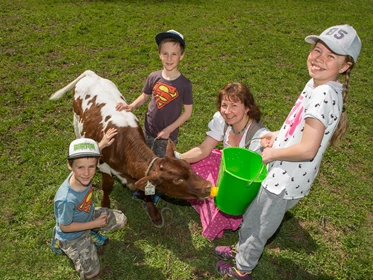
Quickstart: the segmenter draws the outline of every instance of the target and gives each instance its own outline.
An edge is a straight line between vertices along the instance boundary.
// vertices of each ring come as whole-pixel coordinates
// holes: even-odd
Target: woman
[[[228,84],[219,92],[216,103],[218,111],[214,115],[208,126],[210,130],[206,133],[207,135],[202,144],[182,154],[181,158],[191,163],[194,171],[199,175],[215,184],[217,179],[220,164],[221,152],[214,149],[219,142],[223,142],[223,147],[243,147],[261,153],[262,149],[260,142],[260,137],[270,131],[260,123],[261,113],[259,108],[255,103],[254,98],[248,87],[242,83],[234,82]],[[200,213],[203,230],[202,234],[211,241],[217,237],[222,237],[223,231],[227,229],[236,230],[240,225],[242,218],[241,216],[232,216],[224,213],[217,209],[215,205],[212,196],[208,200],[200,201],[190,200],[190,202],[196,210]]]

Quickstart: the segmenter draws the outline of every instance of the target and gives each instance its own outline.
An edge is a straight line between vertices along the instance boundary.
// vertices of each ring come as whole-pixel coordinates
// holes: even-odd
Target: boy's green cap
[[[80,138],[71,142],[69,149],[68,160],[73,159],[87,157],[99,157],[101,156],[99,148],[97,142],[92,139],[88,138]]]

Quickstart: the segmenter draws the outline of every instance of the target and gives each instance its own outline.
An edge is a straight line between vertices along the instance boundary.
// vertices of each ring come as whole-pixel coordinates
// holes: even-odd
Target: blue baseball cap
[[[160,33],[156,35],[155,39],[158,46],[160,44],[162,40],[169,38],[171,38],[177,41],[185,48],[185,43],[184,36],[180,33],[174,30],[168,30],[170,31]]]

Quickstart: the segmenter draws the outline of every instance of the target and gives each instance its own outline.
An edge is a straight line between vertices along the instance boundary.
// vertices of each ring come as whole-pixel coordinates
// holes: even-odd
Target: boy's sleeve
[[[185,92],[183,102],[186,105],[193,105],[193,101],[192,88],[192,83],[190,82],[186,85],[185,90]]]
[[[73,203],[69,203],[65,201],[57,201],[55,207],[57,222],[58,222],[63,225],[68,225],[72,223],[73,219],[73,213],[74,211],[73,206],[74,208]]]

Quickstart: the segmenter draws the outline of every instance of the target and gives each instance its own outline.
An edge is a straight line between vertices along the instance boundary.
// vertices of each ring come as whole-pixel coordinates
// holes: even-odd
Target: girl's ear
[[[341,74],[345,72],[347,70],[352,66],[352,62],[346,62],[342,67],[339,72]]]

